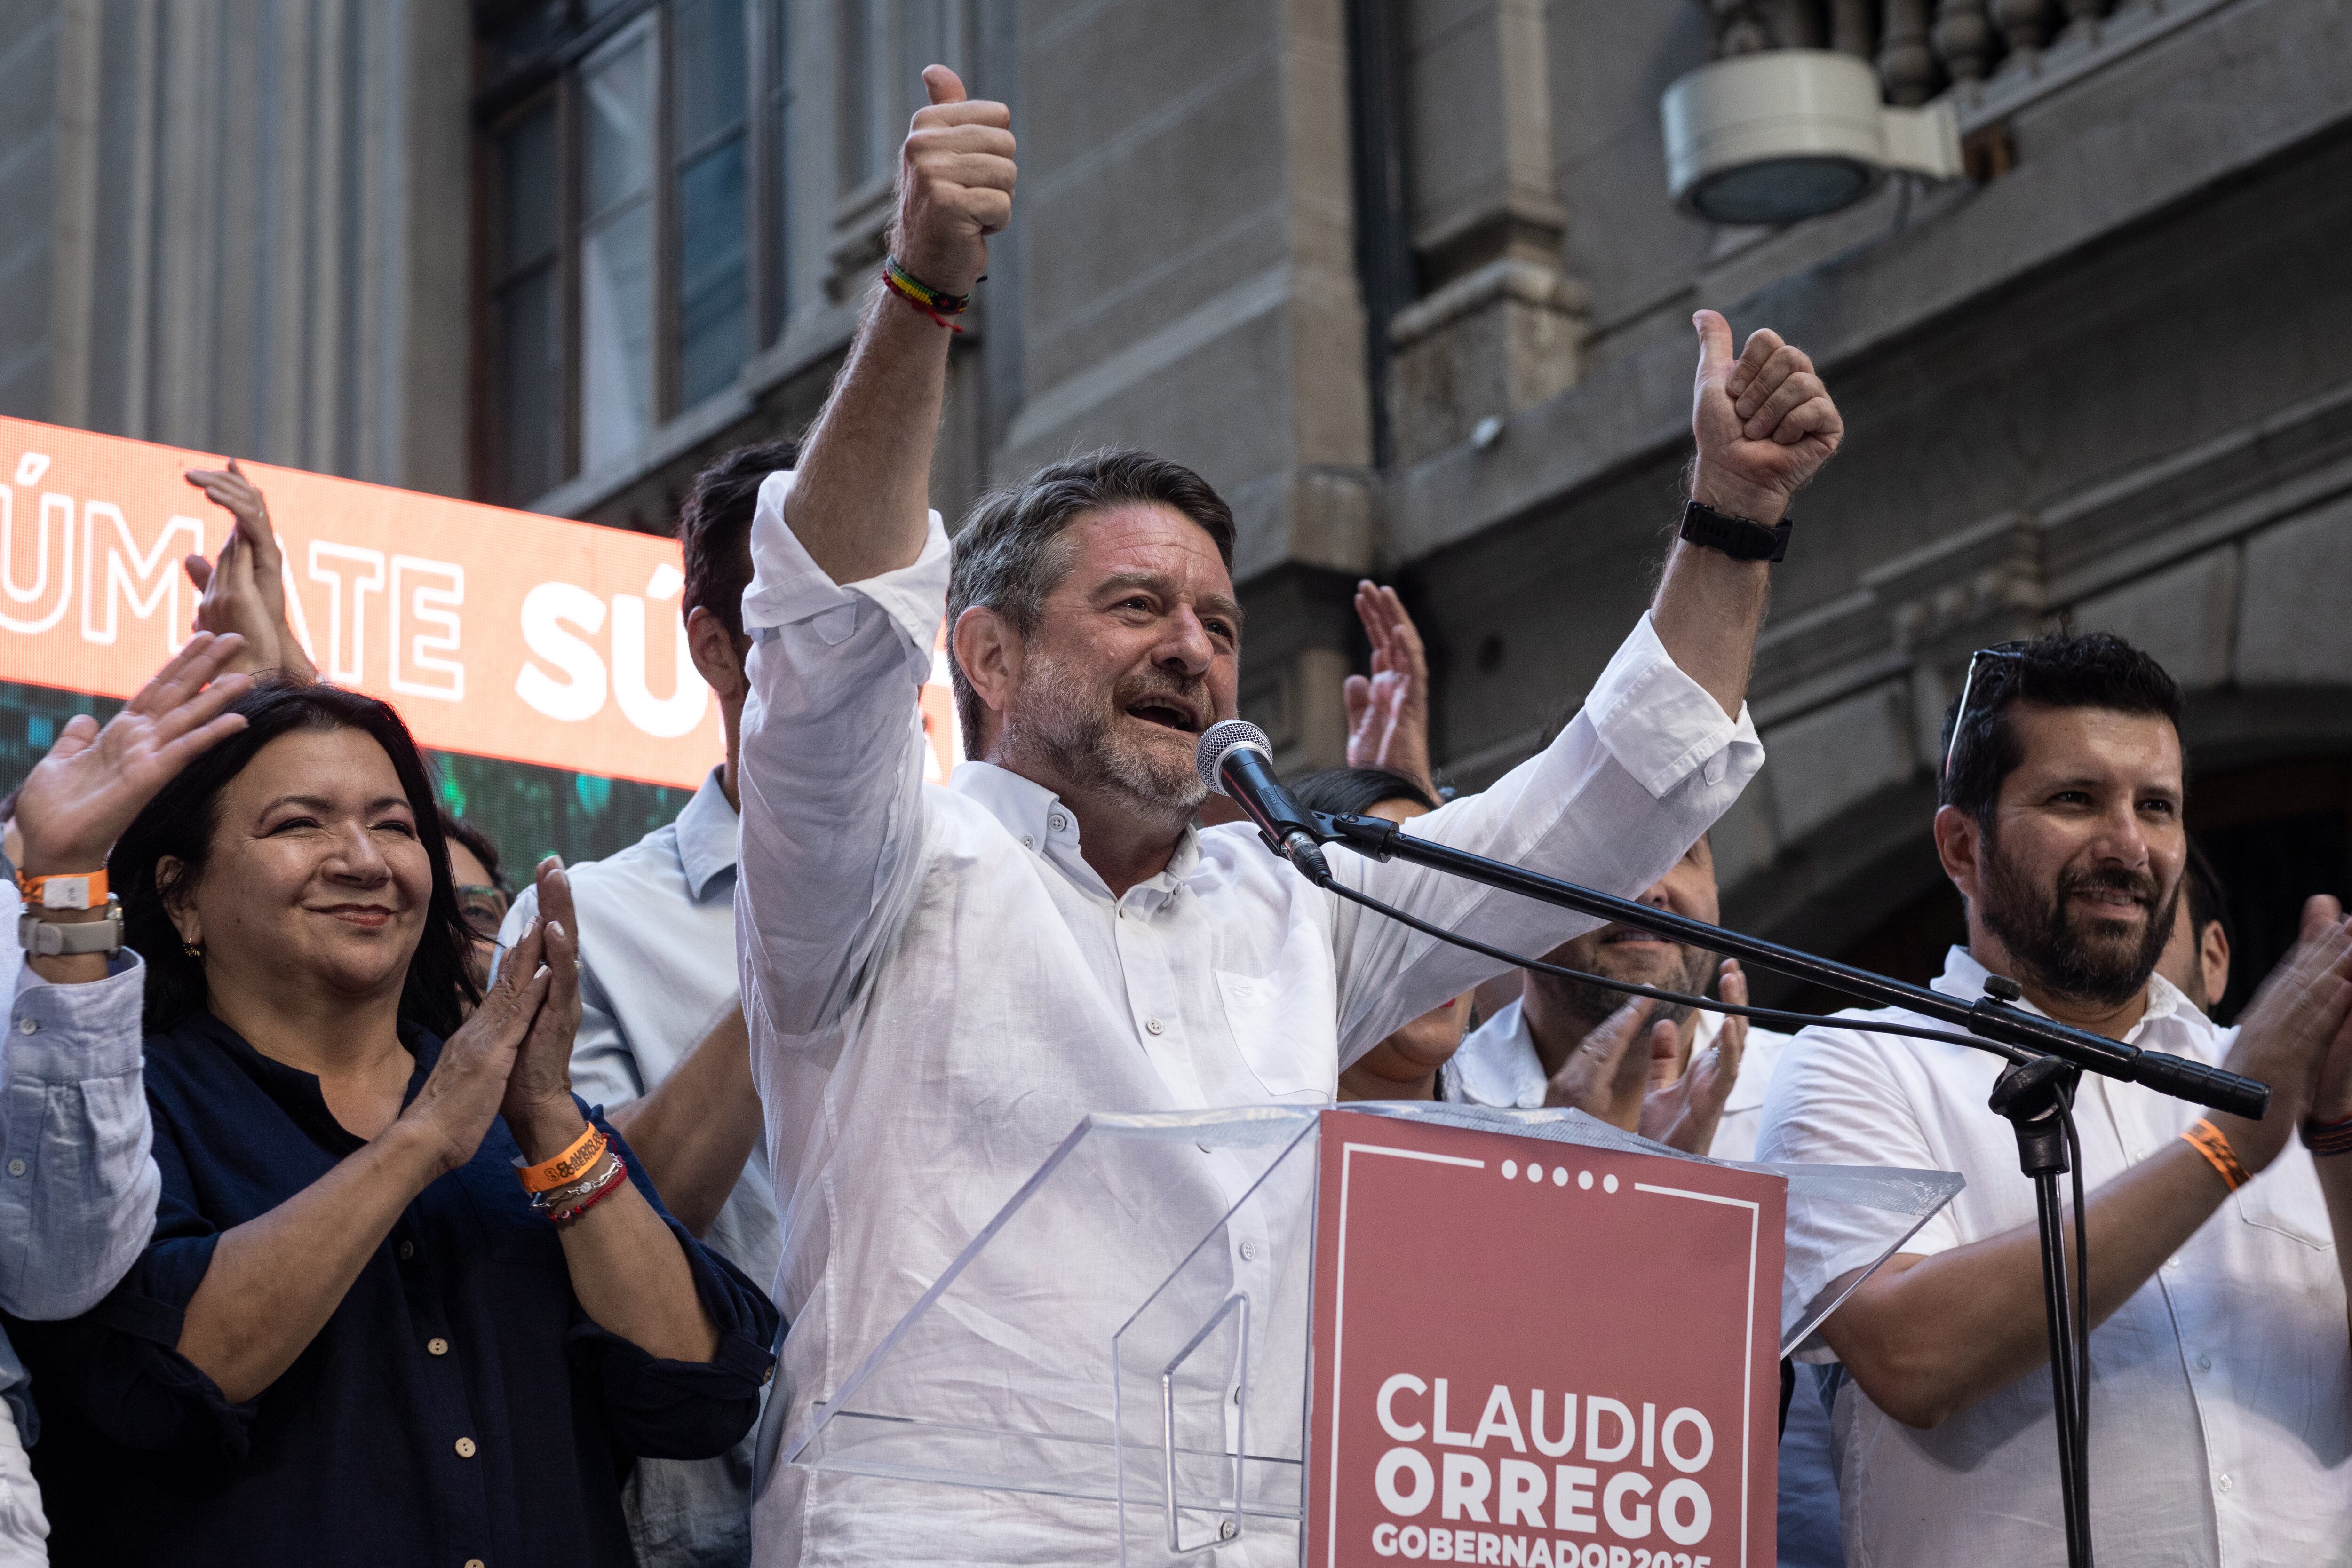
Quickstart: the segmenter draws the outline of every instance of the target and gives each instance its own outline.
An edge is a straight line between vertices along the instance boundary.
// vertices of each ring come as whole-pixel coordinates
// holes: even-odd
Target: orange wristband
[[[519,1156],[514,1162],[520,1180],[526,1192],[541,1193],[563,1186],[580,1178],[602,1158],[609,1141],[592,1122],[575,1142],[555,1158],[536,1166],[526,1166]]]
[[[22,900],[26,908],[72,909],[79,910],[104,908],[109,893],[107,873],[103,868],[84,873],[56,873],[36,877],[18,871],[16,880]]]
[[[2238,1158],[2224,1134],[2208,1119],[2201,1119],[2181,1135],[2220,1173],[2230,1191],[2234,1192],[2249,1183],[2252,1177]]]

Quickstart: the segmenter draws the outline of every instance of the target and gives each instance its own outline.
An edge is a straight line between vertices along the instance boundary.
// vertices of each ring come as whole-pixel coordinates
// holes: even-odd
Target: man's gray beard
[[[1570,1019],[1589,1033],[1634,998],[1586,981],[1576,981],[1531,972],[1528,983],[1547,988]],[[1677,944],[1684,963],[1680,980],[1670,980],[1657,988],[1675,988],[1693,995],[1706,995],[1706,979],[1715,960],[1706,950]],[[1679,1026],[1695,1009],[1685,1004],[1658,1001],[1653,1009],[1649,1022],[1665,1021]],[[1593,972],[1603,972],[1596,956]]]
[[[1121,747],[1112,734],[1112,718],[1102,695],[1051,662],[1032,662],[1018,700],[1006,715],[1006,750],[1014,758],[1034,757],[1047,764],[1066,788],[1102,791],[1125,798],[1139,813],[1180,824],[1191,819],[1207,792],[1190,765],[1177,770],[1152,758]]]
[[[2149,899],[2151,879],[2128,875],[2061,875],[2053,890],[2032,885],[2000,853],[1996,837],[1987,833],[1979,915],[1986,928],[2003,944],[2022,972],[2013,977],[2050,995],[2086,1005],[2116,1008],[2142,990],[2159,962],[2174,926],[2185,877],[2179,878],[2160,904]],[[2089,944],[2068,922],[2066,894],[2090,887],[2110,887],[2140,897],[2150,912],[2147,928],[2136,947]]]

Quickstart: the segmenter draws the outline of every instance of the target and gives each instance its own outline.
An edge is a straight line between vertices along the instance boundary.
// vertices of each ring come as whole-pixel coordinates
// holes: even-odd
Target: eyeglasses
[[[491,884],[459,884],[454,890],[461,916],[470,930],[484,939],[495,941],[509,907],[510,898],[506,889]]]
[[[1948,745],[1941,777],[1948,781],[1959,737],[1966,719],[1978,661],[1988,658],[1998,658],[2021,660],[2026,643],[2024,640],[2013,640],[1978,650],[1971,653]]]

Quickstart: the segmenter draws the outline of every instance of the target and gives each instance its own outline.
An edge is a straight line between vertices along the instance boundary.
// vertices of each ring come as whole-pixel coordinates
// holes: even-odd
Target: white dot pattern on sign
[[[1500,1169],[1501,1175],[1507,1179],[1511,1179],[1517,1176],[1518,1168],[1516,1160],[1505,1160],[1501,1165]]]
[[[1605,1192],[1613,1193],[1618,1190],[1619,1183],[1617,1176],[1612,1174],[1603,1176],[1602,1186]]]
[[[1527,1177],[1529,1182],[1538,1184],[1542,1181],[1544,1173],[1541,1166],[1531,1163],[1527,1168]]]
[[[1594,1180],[1592,1174],[1587,1170],[1579,1173],[1577,1180],[1580,1189],[1589,1190],[1592,1187]]]
[[[1554,1167],[1551,1176],[1551,1180],[1556,1186],[1565,1187],[1570,1178],[1570,1174],[1565,1167]]]

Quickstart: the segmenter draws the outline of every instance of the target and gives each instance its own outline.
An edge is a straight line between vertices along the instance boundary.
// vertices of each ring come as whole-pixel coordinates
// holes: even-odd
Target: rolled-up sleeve
[[[759,497],[751,541],[755,576],[743,599],[743,624],[755,642],[748,665],[751,689],[742,716],[738,778],[741,816],[740,866],[736,896],[744,1008],[783,1038],[805,1036],[840,1015],[870,956],[905,912],[919,867],[923,830],[923,740],[915,694],[930,671],[931,647],[944,609],[950,550],[938,514],[929,514],[926,543],[913,564],[858,583],[837,585],[814,563],[783,517],[793,476],[771,476]]]
[[[1735,718],[1673,661],[1644,613],[1596,683],[1582,707],[1550,745],[1481,794],[1465,797],[1410,824],[1408,832],[1622,896],[1636,898],[1677,862],[1735,800],[1762,765],[1763,748],[1745,706]],[[1342,901],[1332,911],[1341,980],[1341,1061],[1350,1062],[1398,1025],[1497,971],[1499,966]],[[1332,858],[1335,872],[1372,895],[1472,938],[1537,956],[1599,923],[1588,917],[1401,862],[1375,862],[1342,854]]]
[[[771,1378],[780,1314],[763,1292],[725,1259],[693,1237],[668,1212],[620,1134],[598,1118],[628,1165],[629,1178],[670,1229],[684,1251],[700,1302],[717,1332],[718,1347],[709,1363],[689,1363],[656,1358],[577,1312],[568,1339],[572,1356],[593,1369],[615,1437],[626,1450],[646,1458],[698,1459],[723,1453],[744,1437],[757,1417],[761,1390]]]
[[[103,981],[54,985],[23,969],[5,1040],[5,1076],[0,1076],[0,1232],[11,1239],[0,1252],[0,1310],[27,1319],[67,1319],[87,1311],[118,1283],[137,1260],[153,1229],[160,1187],[142,1073],[142,1025],[144,967],[134,954],[124,953]]]

